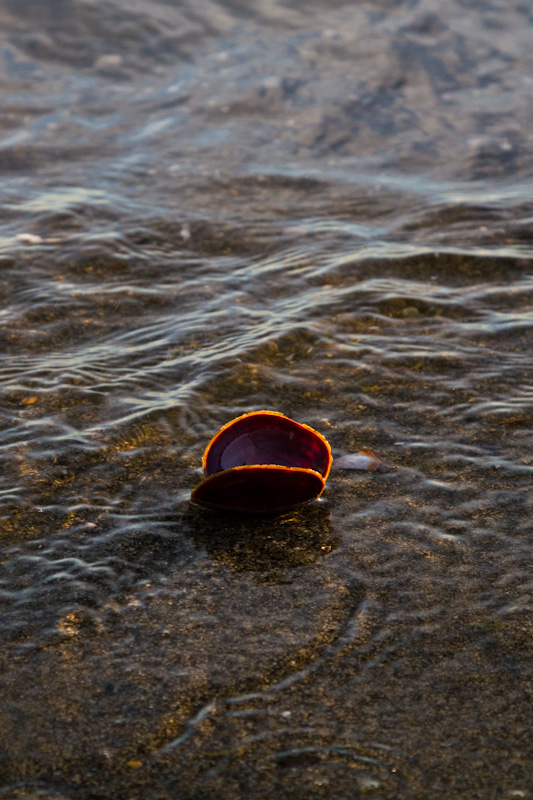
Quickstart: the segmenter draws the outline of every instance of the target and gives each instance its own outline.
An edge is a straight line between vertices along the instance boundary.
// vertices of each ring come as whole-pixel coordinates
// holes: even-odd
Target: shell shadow
[[[214,512],[192,505],[185,515],[189,534],[197,547],[205,550],[210,556],[236,572],[246,571],[261,574],[264,578],[281,579],[293,570],[313,564],[336,548],[340,542],[340,536],[335,535],[331,522],[331,513],[327,504],[317,503],[279,516],[235,515]]]

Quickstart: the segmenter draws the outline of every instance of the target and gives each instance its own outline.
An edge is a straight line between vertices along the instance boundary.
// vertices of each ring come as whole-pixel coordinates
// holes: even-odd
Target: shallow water
[[[518,0],[381,0],[377,3],[172,0],[4,0],[0,5],[2,69],[0,267],[0,493],[1,557],[0,798],[191,798],[399,798],[533,798],[532,705],[532,430],[533,426],[532,7]],[[322,431],[337,455],[370,448],[385,461],[381,473],[332,472],[321,501],[282,517],[250,520],[220,516],[189,505],[206,443],[218,427],[240,413],[275,408]]]

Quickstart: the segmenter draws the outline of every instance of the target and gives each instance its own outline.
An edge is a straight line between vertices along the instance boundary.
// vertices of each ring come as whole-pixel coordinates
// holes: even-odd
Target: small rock
[[[17,241],[23,244],[38,244],[43,241],[42,237],[34,234],[27,233],[23,233],[16,236]]]
[[[401,316],[404,317],[408,318],[412,317],[416,317],[420,315],[420,313],[419,309],[414,306],[406,306],[401,312]]]
[[[370,451],[361,451],[353,454],[348,454],[334,459],[332,466],[335,469],[354,469],[373,472],[379,468],[382,462],[375,454]]]
[[[94,69],[105,72],[120,69],[123,65],[123,57],[117,54],[105,54],[98,57],[94,64]]]

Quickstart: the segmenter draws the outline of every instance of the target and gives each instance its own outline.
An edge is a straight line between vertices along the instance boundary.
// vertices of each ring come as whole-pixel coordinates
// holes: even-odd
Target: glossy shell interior
[[[210,441],[205,451],[202,462],[206,479],[193,491],[191,499],[196,503],[225,510],[255,512],[277,512],[299,506],[320,496],[331,467],[332,457],[329,445],[323,436],[309,426],[298,423],[278,412],[260,411],[246,414],[233,420],[222,428]]]
[[[271,464],[288,467],[295,467],[315,470],[326,479],[330,469],[332,459],[329,445],[323,436],[309,426],[296,422],[280,413],[268,411],[260,411],[246,414],[233,420],[222,428],[212,439],[208,445],[203,457],[204,472],[208,476],[223,470],[246,465],[266,465]]]

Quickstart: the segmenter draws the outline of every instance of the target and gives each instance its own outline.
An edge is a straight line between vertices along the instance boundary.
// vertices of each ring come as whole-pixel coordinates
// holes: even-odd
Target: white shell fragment
[[[332,469],[354,469],[372,472],[376,471],[380,466],[383,461],[370,451],[360,451],[352,454],[347,454],[334,459],[332,465]]]

